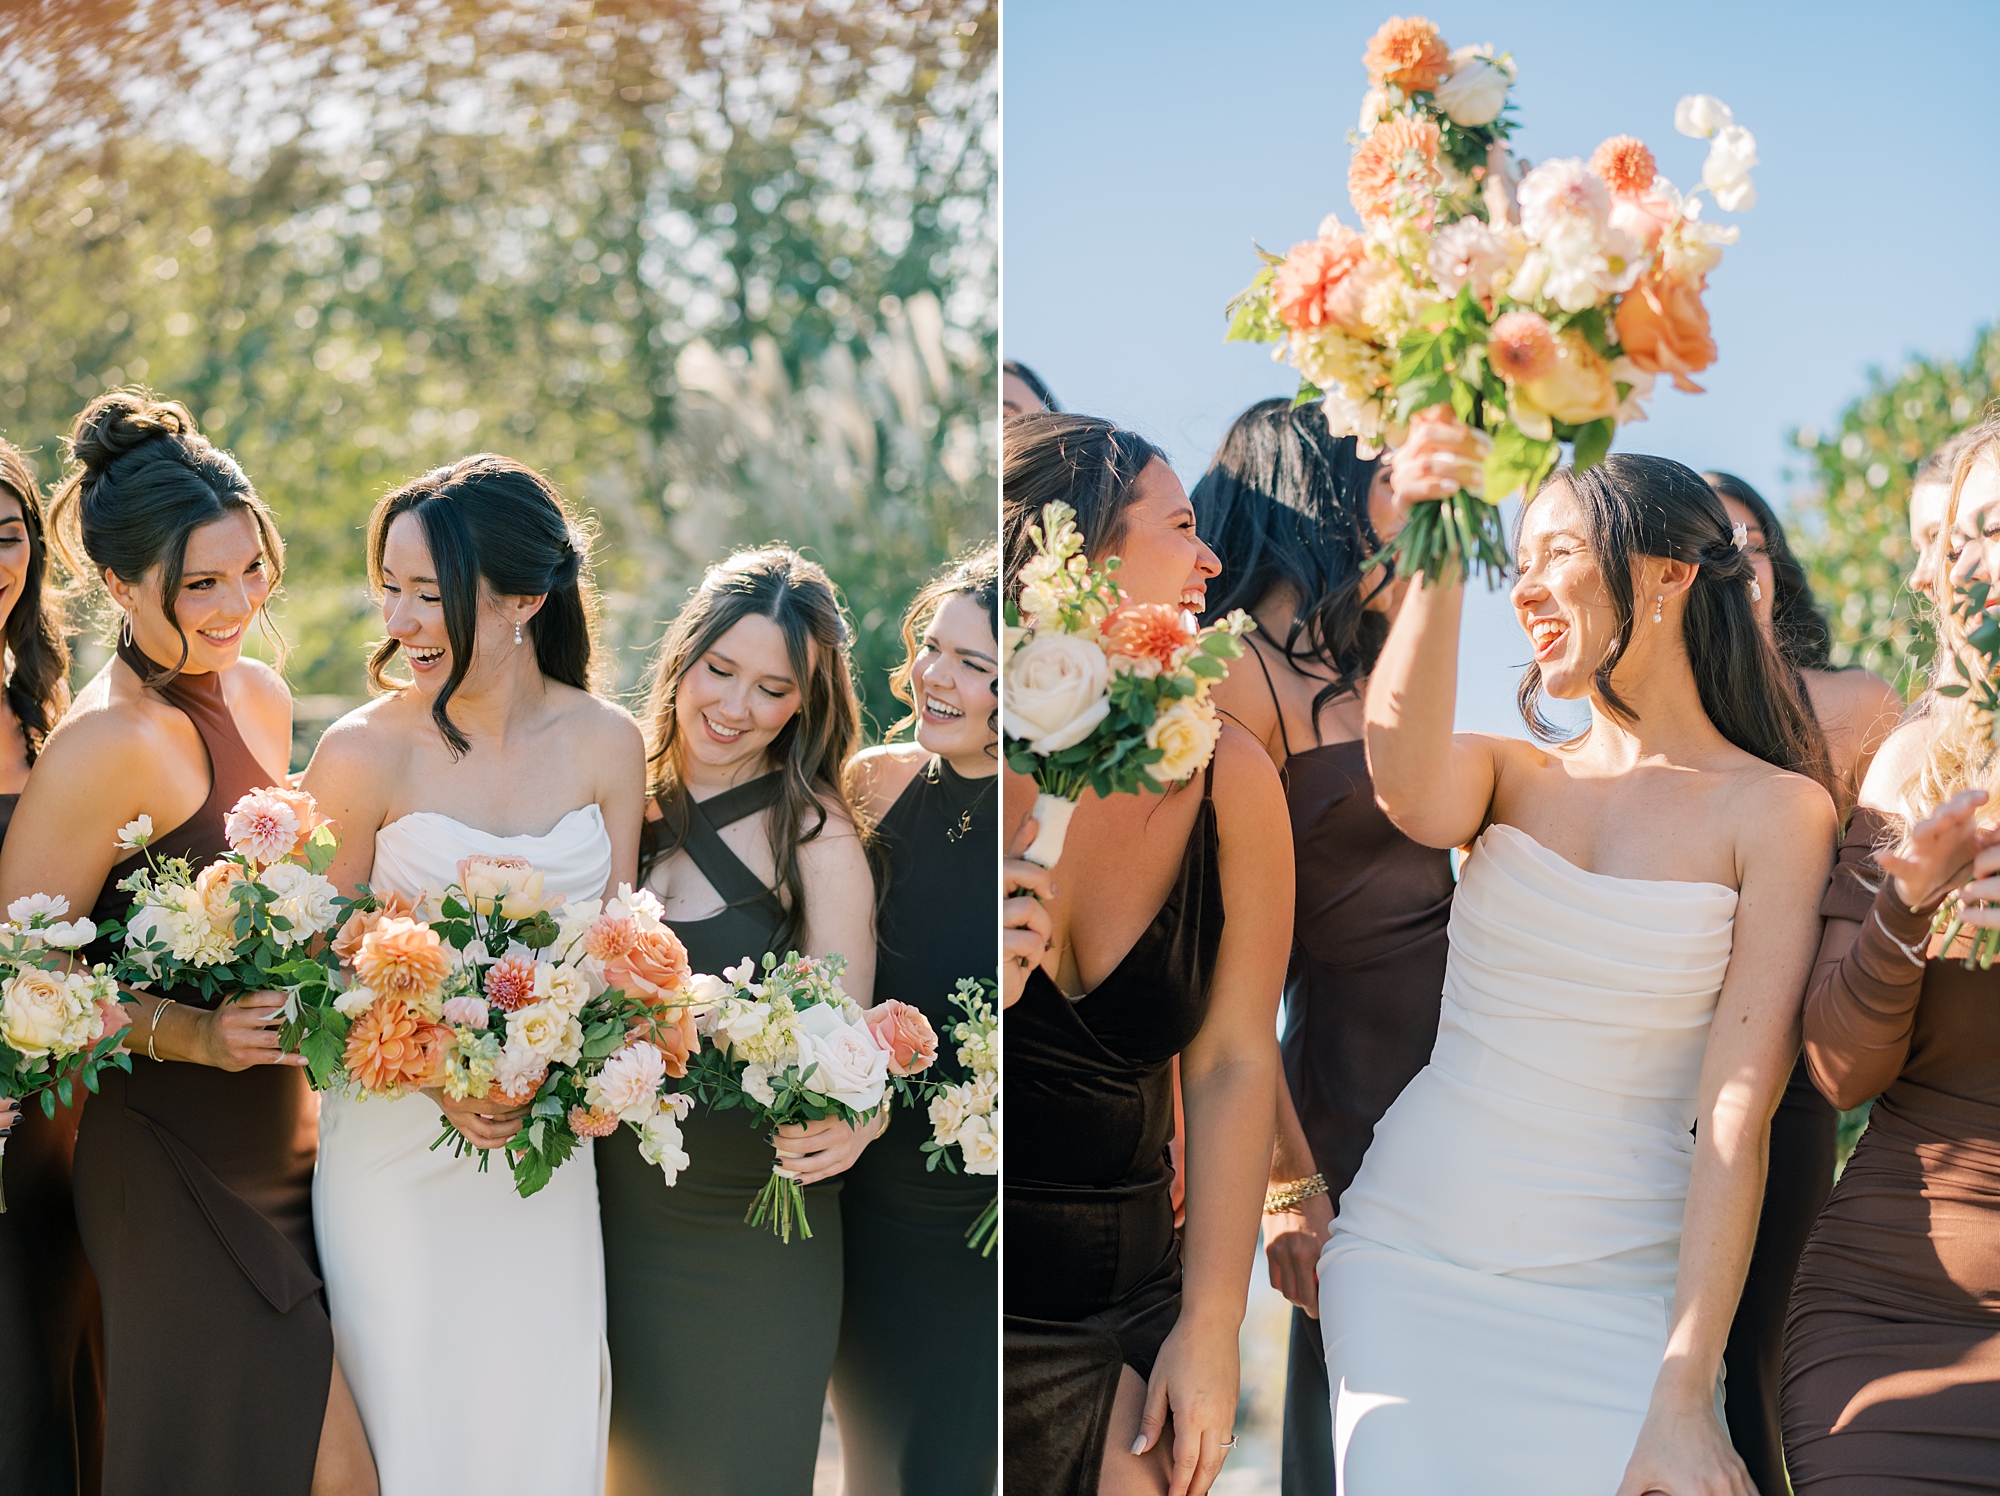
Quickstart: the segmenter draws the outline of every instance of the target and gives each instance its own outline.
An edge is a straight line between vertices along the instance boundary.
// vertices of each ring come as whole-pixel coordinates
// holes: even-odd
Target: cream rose
[[[287,861],[264,868],[256,880],[274,896],[268,912],[288,921],[289,929],[272,929],[272,936],[282,948],[298,944],[332,927],[335,921],[337,891],[330,881],[302,866]]]
[[[960,1130],[956,1140],[960,1148],[964,1168],[968,1175],[989,1175],[997,1173],[999,1160],[998,1139],[988,1117],[983,1115],[974,1115],[968,1119]]]
[[[1513,78],[1510,69],[1471,47],[1464,47],[1452,53],[1453,72],[1435,89],[1434,98],[1454,124],[1464,127],[1484,126],[1497,118],[1505,106]]]
[[[935,1139],[941,1143],[949,1144],[957,1135],[971,1112],[968,1102],[968,1087],[960,1084],[943,1088],[930,1100],[928,1114]]]
[[[580,1054],[583,1032],[574,1017],[551,1001],[535,1003],[515,1011],[508,1018],[508,1046],[510,1050],[517,1046],[550,1063],[574,1064]]]
[[[525,859],[476,855],[461,860],[458,866],[458,884],[476,910],[483,913],[498,912],[508,919],[526,919],[544,910],[559,907],[563,901],[560,895],[544,896],[544,875]]]
[[[1556,420],[1574,425],[1590,422],[1613,414],[1619,404],[1609,364],[1573,327],[1558,335],[1558,364],[1550,374],[1522,386],[1516,396]]]
[[[71,1052],[101,1035],[101,1021],[94,1004],[83,1003],[63,976],[34,967],[25,967],[0,986],[0,1036],[23,1057],[36,1058],[58,1051]]]
[[[570,1017],[578,1016],[591,996],[590,982],[581,972],[571,967],[538,961],[534,969],[534,994],[537,1002],[546,1002]]]
[[[1207,762],[1219,737],[1220,723],[1214,708],[1198,698],[1182,697],[1166,710],[1158,714],[1146,733],[1146,746],[1162,750],[1164,757],[1146,766],[1146,773],[1159,783],[1176,783],[1186,779]]]
[[[1038,755],[1049,755],[1080,742],[1109,715],[1108,666],[1102,650],[1092,642],[1070,635],[1041,631],[1016,651],[1007,664],[1004,715],[1007,735],[1029,740],[1030,750]]]

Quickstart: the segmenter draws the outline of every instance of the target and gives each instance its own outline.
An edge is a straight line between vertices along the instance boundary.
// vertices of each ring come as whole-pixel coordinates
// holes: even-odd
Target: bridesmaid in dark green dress
[[[23,1109],[0,1101],[0,1136],[7,1139],[4,1179],[8,1210],[0,1216],[0,1344],[9,1352],[0,1359],[0,1491],[26,1496],[93,1496],[99,1490],[103,1415],[103,1337],[98,1291],[77,1231],[71,1188],[72,1157],[84,1096],[47,1118],[36,1101]],[[0,837],[4,837],[36,753],[68,705],[67,658],[59,604],[44,586],[47,558],[43,519],[33,472],[16,446],[0,439],[0,639],[14,659],[0,703]]]
[[[832,1121],[785,1129],[775,1145],[749,1112],[696,1110],[682,1125],[690,1165],[668,1189],[625,1130],[597,1142],[613,1389],[608,1496],[802,1496],[811,1490],[825,1395],[840,1324],[842,1261],[841,1175],[866,1146],[868,1136]],[[858,817],[842,792],[842,771],[859,738],[859,710],[850,675],[847,623],[823,570],[783,547],[740,553],[713,567],[664,640],[645,712],[654,797],[640,864],[697,971],[712,973],[767,951],[846,955],[848,992],[866,1002],[874,979],[873,884]],[[800,1174],[814,1236],[785,1243],[742,1217],[780,1155]]]
[[[997,1463],[997,1259],[970,1250],[965,1233],[995,1198],[996,1176],[926,1169],[929,1121],[921,1112],[903,1111],[856,1163],[841,1195],[845,1258],[845,1298],[832,1389],[840,1430],[845,1496],[983,1496],[994,1489]],[[997,667],[998,556],[991,547],[957,565],[918,594],[904,620],[907,657],[893,684],[911,708],[917,743],[884,745],[857,756],[851,778],[864,813],[877,825],[887,871],[880,902],[875,1002],[900,1001],[922,1010],[941,1038],[930,1078],[961,1081],[951,1029],[964,1016],[950,1001],[960,978],[994,979],[998,963]]]

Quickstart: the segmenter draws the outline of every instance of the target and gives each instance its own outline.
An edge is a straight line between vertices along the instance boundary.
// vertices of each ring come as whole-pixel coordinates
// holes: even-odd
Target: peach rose
[[[524,919],[564,903],[563,895],[544,895],[544,875],[525,859],[479,854],[460,860],[457,866],[457,883],[476,912],[484,914],[498,913],[507,919]]]
[[[1654,156],[1641,140],[1628,135],[1619,135],[1607,139],[1596,149],[1588,164],[1588,169],[1603,180],[1613,194],[1631,196],[1650,190],[1658,174]]]
[[[300,789],[282,787],[265,790],[266,795],[291,807],[299,823],[299,833],[290,853],[294,855],[302,854],[306,849],[314,832],[322,826],[333,826],[333,822],[319,812],[314,796]]]
[[[1450,52],[1436,25],[1426,18],[1393,16],[1384,22],[1368,43],[1362,59],[1372,86],[1394,85],[1407,93],[1434,92],[1450,71]]]
[[[1348,182],[1351,201],[1364,219],[1379,220],[1391,216],[1399,190],[1405,185],[1414,196],[1423,197],[1441,179],[1436,165],[1440,135],[1439,127],[1430,120],[1414,120],[1399,116],[1386,121],[1356,147],[1351,161]]]
[[[194,887],[203,902],[209,923],[218,930],[233,933],[236,919],[241,910],[232,895],[233,887],[247,881],[247,876],[239,863],[219,861],[203,869],[196,877]]]
[[[888,1069],[893,1076],[906,1077],[927,1069],[937,1057],[937,1036],[927,1017],[915,1006],[892,1000],[866,1010],[864,1015],[875,1042],[888,1055]]]
[[[536,965],[532,958],[511,953],[489,968],[484,979],[483,987],[487,1000],[502,1011],[511,1013],[535,1001]]]
[[[1294,331],[1309,332],[1327,323],[1327,297],[1334,287],[1365,259],[1365,239],[1356,231],[1336,225],[1316,240],[1295,245],[1276,269],[1273,285],[1273,305],[1281,321]]]
[[[1690,279],[1657,273],[1642,280],[1622,297],[1615,317],[1617,333],[1625,354],[1644,372],[1671,374],[1675,387],[1688,392],[1701,392],[1701,387],[1686,377],[1711,365],[1717,353],[1702,295],[1706,277]]]
[[[669,996],[684,991],[692,973],[684,946],[670,930],[662,928],[638,933],[631,949],[605,964],[605,980],[607,984],[643,1001],[655,1007]]]
[[[435,996],[450,971],[450,964],[439,936],[425,924],[405,918],[385,918],[364,938],[354,963],[357,976],[371,989],[386,997],[419,1000]]]
[[[1558,358],[1551,371],[1520,386],[1519,391],[1531,404],[1556,420],[1578,426],[1613,414],[1619,404],[1609,365],[1574,327],[1557,338]]]
[[[442,1026],[425,1022],[404,999],[384,996],[379,998],[356,1018],[348,1033],[345,1057],[349,1075],[368,1092],[393,1095],[439,1083],[443,1076],[450,1032]]]
[[[1488,356],[1493,368],[1510,382],[1520,383],[1540,379],[1553,372],[1559,357],[1555,334],[1546,319],[1531,311],[1517,310],[1503,315],[1493,323],[1489,333]]]
[[[664,1061],[666,1074],[675,1078],[685,1077],[688,1062],[700,1045],[696,1014],[689,1008],[667,1009],[653,1009],[627,1032],[628,1042],[646,1042],[658,1051]]]
[[[1195,632],[1186,613],[1178,606],[1163,604],[1126,604],[1110,615],[1103,630],[1107,655],[1129,659],[1153,661],[1160,669],[1172,669],[1186,649],[1195,642]]]
[[[408,919],[414,915],[416,905],[398,892],[377,896],[378,908],[371,911],[351,913],[332,940],[333,949],[343,962],[351,966],[366,936],[386,919]]]

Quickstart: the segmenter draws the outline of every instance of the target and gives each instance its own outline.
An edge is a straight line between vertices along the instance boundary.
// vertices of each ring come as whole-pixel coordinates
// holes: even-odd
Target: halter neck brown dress
[[[257,1065],[236,1073],[200,1064],[148,1060],[141,1053],[129,1074],[109,1070],[86,1108],[76,1145],[74,1183],[78,1224],[103,1296],[108,1396],[104,1465],[106,1496],[308,1496],[333,1369],[333,1340],[317,1273],[309,1193],[317,1144],[317,1102],[298,1066]],[[153,689],[194,723],[208,751],[212,783],[205,802],[184,824],[154,839],[155,858],[185,857],[199,866],[228,850],[223,821],[237,798],[270,780],[242,740],[215,674],[181,675]],[[91,917],[100,922],[126,917],[132,897],[115,886],[145,861],[136,853],[111,869]],[[145,681],[164,672],[128,643],[118,656]],[[194,1006],[205,1006],[190,989],[171,995]],[[100,961],[115,954],[106,943],[89,953]]]
[[[1286,1083],[1315,1163],[1335,1204],[1356,1173],[1382,1115],[1429,1060],[1437,1033],[1454,885],[1449,852],[1420,846],[1397,829],[1375,801],[1364,742],[1357,739],[1292,750],[1279,707],[1279,731],[1286,758],[1282,773],[1296,857],[1296,901],[1280,1038]],[[1293,1308],[1283,1425],[1282,1496],[1314,1496],[1334,1490],[1333,1426],[1320,1321]],[[1260,648],[1251,648],[1279,705]]]
[[[97,1288],[77,1231],[71,1191],[72,1159],[85,1096],[79,1092],[70,1105],[45,1118],[38,1101],[24,1106],[7,1140],[4,1169],[7,1211],[0,1215],[0,1415],[0,1491],[10,1496],[92,1496],[99,1490],[103,1408],[103,1335]],[[0,842],[4,838],[19,795],[0,795]]]
[[[1147,1376],[1180,1311],[1182,1276],[1166,1153],[1174,1122],[1169,1063],[1201,1032],[1225,923],[1210,762],[1202,801],[1169,896],[1126,956],[1090,993],[1072,1003],[1040,968],[1030,973],[1022,997],[1002,1016],[1005,1131],[1003,1174],[1003,1483],[1006,1489],[1058,1496],[1091,1496],[1098,1488],[1107,1428],[1123,1366]]]

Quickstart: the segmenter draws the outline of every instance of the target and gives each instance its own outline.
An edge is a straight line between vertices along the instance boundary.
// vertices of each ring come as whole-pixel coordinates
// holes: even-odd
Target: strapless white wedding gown
[[[446,1146],[429,1151],[443,1124],[437,1104],[422,1095],[387,1101],[333,1093],[324,1098],[313,1198],[315,1232],[340,1365],[355,1396],[386,1496],[598,1496],[603,1491],[610,1397],[602,1253],[593,1149],[580,1148],[537,1195],[520,1199],[504,1159],[496,1155],[485,1174]],[[542,835],[497,836],[428,811],[403,817],[377,831],[371,887],[410,895],[455,881],[458,859],[478,853],[524,857],[545,873],[545,888],[575,900],[601,897],[611,872],[611,848],[600,810],[595,804],[573,810]]]
[[[1737,893],[1719,884],[1625,879],[1583,871],[1511,826],[1494,825],[1479,839],[1454,900],[1440,1028],[1431,1060],[1383,1117],[1358,1175],[1339,1201],[1336,1229],[1320,1260],[1319,1279],[1341,1496],[1613,1496],[1635,1444],[1666,1345],[1691,1161],[1702,1054],[1731,951]]]

